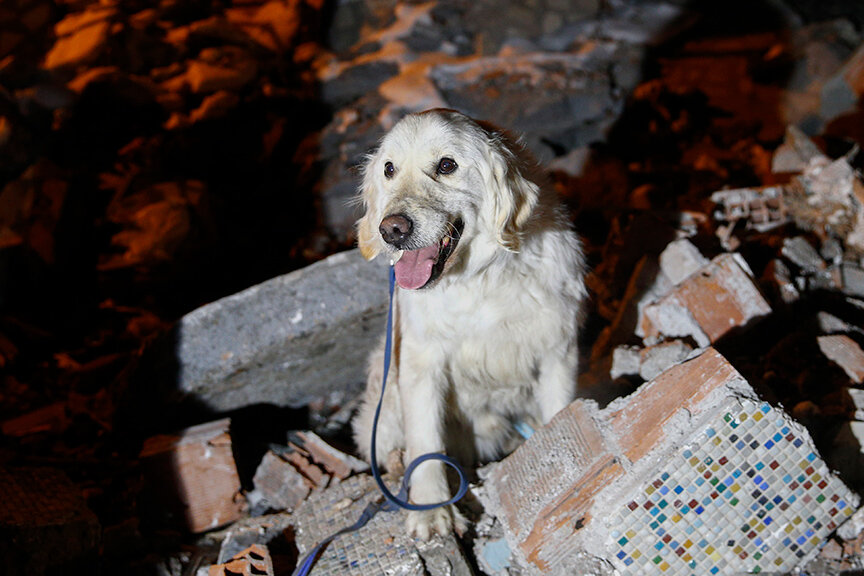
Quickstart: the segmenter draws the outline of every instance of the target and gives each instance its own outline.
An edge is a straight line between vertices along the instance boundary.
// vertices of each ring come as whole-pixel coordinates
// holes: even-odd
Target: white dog
[[[531,175],[537,168],[522,146],[501,133],[454,111],[438,109],[407,116],[394,126],[365,164],[361,198],[366,212],[358,223],[358,243],[363,256],[370,260],[382,253],[394,262],[397,285],[392,360],[377,436],[377,453],[383,459],[391,450],[404,449],[406,463],[427,452],[446,452],[464,459],[499,457],[519,443],[513,424],[519,420],[535,427],[547,422],[574,398],[577,368],[577,338],[581,305],[586,295],[583,280],[585,265],[580,243],[553,193]],[[366,395],[353,425],[358,448],[368,459],[373,416],[380,392],[383,369],[383,344],[371,357]],[[450,496],[444,465],[435,461],[421,464],[411,478],[410,500],[420,504],[446,501]],[[408,531],[421,538],[465,527],[463,519],[452,507],[408,513]]]

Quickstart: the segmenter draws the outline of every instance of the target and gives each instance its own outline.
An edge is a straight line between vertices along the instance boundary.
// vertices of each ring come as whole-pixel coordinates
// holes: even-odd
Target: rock
[[[282,54],[292,46],[294,42],[300,27],[299,0],[273,0],[261,6],[255,13],[251,19],[246,20],[236,16],[232,16],[232,12],[228,10],[229,18],[240,25],[253,40],[276,53]]]
[[[826,266],[817,250],[802,235],[790,238],[783,238],[782,254],[790,261],[801,269],[805,274],[815,274],[824,270]]]
[[[684,361],[693,352],[693,348],[684,342],[679,340],[673,340],[652,346],[646,348],[640,352],[640,365],[639,374],[643,380],[649,381],[657,377],[666,370]]]
[[[612,361],[612,366],[610,372],[610,376],[613,380],[623,376],[633,376],[639,374],[641,362],[640,349],[634,346],[618,346],[613,350]]]
[[[539,142],[542,137],[567,149],[574,148],[603,139],[623,106],[623,96],[632,86],[620,85],[609,71],[615,65],[625,61],[634,63],[639,60],[639,53],[622,44],[598,41],[590,46],[586,44],[581,52],[569,54],[532,53],[510,57],[495,57],[475,59],[465,63],[440,65],[430,71],[430,76],[449,105],[477,118],[481,118],[525,135],[534,152],[542,158],[551,156]]]
[[[864,383],[864,352],[855,340],[844,334],[821,336],[817,338],[819,347],[825,356],[840,367],[854,383],[859,384]]]
[[[370,92],[374,92],[383,83],[399,73],[399,67],[395,62],[379,61],[372,61],[367,63],[362,63],[347,67],[344,71],[333,78],[321,81],[320,93],[323,100],[335,107],[344,106]]]
[[[503,526],[509,549],[520,565],[530,566],[529,574],[651,574],[667,572],[731,574],[766,571],[791,572],[817,555],[821,544],[851,515],[859,503],[859,496],[834,475],[818,453],[809,432],[780,409],[760,400],[747,382],[716,350],[708,349],[599,411],[595,403],[577,399],[506,458],[487,467],[480,501]]]
[[[258,575],[263,576],[274,576],[273,563],[269,551],[265,545],[253,544],[248,548],[241,551],[225,562],[217,565],[211,565],[208,570],[208,576],[254,576]]]
[[[123,227],[112,239],[112,244],[123,249],[121,253],[108,255],[99,263],[100,270],[110,270],[139,265],[151,265],[170,260],[187,242],[195,227],[195,222],[206,215],[203,205],[206,195],[206,186],[200,181],[191,180],[183,182],[170,182],[158,183],[137,192],[115,197],[107,209],[107,216],[110,221]]]
[[[772,158],[772,173],[802,173],[813,160],[824,156],[819,148],[796,126],[790,124],[787,128],[785,140],[777,149]]]
[[[79,13],[70,14],[56,25],[54,29],[59,38],[46,56],[43,66],[48,70],[52,70],[65,67],[72,67],[88,63],[96,59],[104,48],[111,28],[111,18],[116,14],[116,9],[112,8],[105,9],[95,8]]]
[[[384,330],[387,296],[386,263],[366,263],[356,250],[338,254],[308,267],[271,280],[205,306],[183,317],[175,330],[176,394],[218,411],[227,411],[258,403],[267,403],[282,406],[301,406],[338,390],[359,391],[365,379],[366,358]]]
[[[845,388],[846,392],[850,399],[854,408],[853,419],[860,421],[864,421],[864,389],[852,388]]]
[[[709,262],[689,240],[683,238],[671,242],[660,255],[660,269],[676,286],[698,270],[708,265]]]
[[[188,61],[185,73],[173,77],[163,82],[162,87],[169,91],[181,91],[187,89],[196,94],[208,93],[223,90],[235,91],[239,90],[256,78],[258,70],[257,62],[243,49],[231,46],[226,46],[219,48],[209,48],[202,51],[197,59]]]

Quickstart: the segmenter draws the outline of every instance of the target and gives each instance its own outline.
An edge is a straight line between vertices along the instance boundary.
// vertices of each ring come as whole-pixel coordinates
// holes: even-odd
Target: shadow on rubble
[[[581,176],[555,175],[574,213],[577,228],[584,238],[593,272],[589,278],[593,300],[584,337],[580,394],[604,404],[633,390],[644,380],[625,375],[608,384],[613,350],[619,345],[643,346],[635,335],[639,318],[637,303],[649,296],[657,280],[659,256],[668,243],[684,233],[708,260],[726,251],[713,231],[711,192],[767,185],[765,169],[751,154],[777,148],[785,134],[781,97],[793,70],[793,60],[787,56],[766,58],[768,51],[783,55],[793,52],[784,16],[772,2],[720,4],[708,2],[691,3],[700,20],[684,33],[652,48],[645,60],[642,79],[610,133],[606,144],[592,146],[590,159]],[[817,343],[819,314],[830,313],[852,326],[862,326],[864,314],[837,292],[812,291],[793,304],[784,303],[768,272],[783,236],[801,234],[790,225],[754,239],[754,233],[742,232],[740,251],[774,310],[767,318],[734,329],[713,344],[741,372],[765,400],[780,404],[809,430],[825,460],[857,491],[864,489],[864,459],[859,442],[849,428],[854,407],[846,390],[850,379],[841,370],[827,362]],[[860,141],[860,111],[830,122],[824,129],[826,150],[834,158],[848,151],[850,141]]]
[[[683,31],[650,48],[643,62],[641,82],[627,100],[624,110],[610,130],[606,143],[591,145],[589,161],[579,177],[556,173],[555,178],[574,214],[575,227],[583,237],[592,271],[588,280],[593,300],[583,338],[583,371],[610,366],[612,350],[619,345],[638,345],[636,305],[655,287],[660,254],[669,242],[685,234],[708,260],[725,251],[711,231],[709,194],[720,189],[761,185],[759,167],[748,156],[751,146],[773,147],[781,141],[786,127],[780,117],[780,95],[791,71],[789,62],[782,58],[766,61],[763,54],[772,46],[788,47],[788,32],[784,18],[770,1],[753,3],[740,0],[729,4],[696,1],[689,4],[695,21]],[[582,378],[584,393],[604,404],[617,396],[632,391],[635,382],[619,382],[604,391],[603,376],[590,374]],[[746,22],[738,16],[747,12]]]

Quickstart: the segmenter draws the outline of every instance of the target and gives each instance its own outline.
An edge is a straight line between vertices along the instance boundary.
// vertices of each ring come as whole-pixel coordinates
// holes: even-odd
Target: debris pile
[[[573,565],[593,574],[800,569],[816,575],[864,569],[864,511],[852,512],[864,487],[864,200],[860,96],[864,93],[863,11],[815,18],[799,0],[713,5],[672,0],[539,0],[531,10],[519,2],[341,0],[326,6],[315,0],[168,1],[157,3],[21,0],[0,8],[0,490],[17,496],[0,519],[0,571],[37,573],[94,568],[125,574],[289,574],[317,541],[354,521],[377,491],[346,438],[368,351],[382,332],[387,293],[384,268],[363,262],[352,246],[358,162],[402,113],[448,105],[522,133],[570,208],[591,263],[592,308],[585,329],[579,400],[505,461],[487,466],[464,505],[475,531],[422,543],[405,538],[401,515],[382,512],[360,532],[340,537],[325,550],[313,574],[568,574]],[[703,533],[713,513],[734,519],[709,526],[738,533]]]
[[[505,526],[506,535],[522,565],[533,565],[529,573],[556,574],[579,573],[601,574],[628,573],[733,573],[786,572],[815,558],[824,539],[853,514],[860,497],[838,480],[821,460],[806,430],[781,411],[760,400],[740,374],[718,353],[711,348],[666,371],[628,397],[619,399],[600,412],[593,403],[575,402],[506,459],[487,468],[483,503]]]

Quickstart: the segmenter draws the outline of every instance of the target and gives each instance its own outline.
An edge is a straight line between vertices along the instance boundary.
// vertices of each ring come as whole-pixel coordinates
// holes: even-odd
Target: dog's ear
[[[377,240],[377,230],[367,208],[366,214],[357,221],[357,230],[358,246],[363,257],[367,260],[372,260],[381,252],[380,244]]]
[[[509,251],[518,252],[520,248],[522,229],[533,211],[539,196],[539,186],[524,176],[523,172],[527,167],[521,158],[521,144],[517,143],[511,144],[508,139],[500,134],[491,134],[492,189],[495,217],[494,223],[498,242]]]
[[[378,222],[372,205],[375,197],[375,183],[369,168],[374,159],[370,154],[361,168],[362,174],[361,190],[357,200],[364,208],[364,214],[356,223],[358,246],[363,257],[368,260],[373,260],[381,251],[381,245],[378,239]]]

